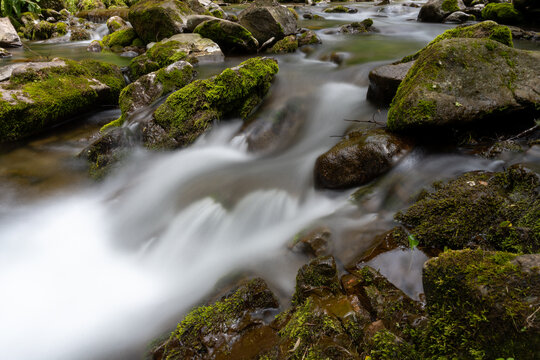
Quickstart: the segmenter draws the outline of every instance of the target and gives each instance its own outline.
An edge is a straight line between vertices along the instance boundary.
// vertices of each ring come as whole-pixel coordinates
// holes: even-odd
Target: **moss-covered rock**
[[[54,37],[65,35],[67,32],[67,24],[62,22],[52,23],[45,21],[40,21],[37,23],[27,23],[21,30],[25,38],[32,40],[45,40]]]
[[[275,43],[273,47],[268,51],[271,53],[278,54],[282,54],[295,52],[298,48],[298,42],[295,36],[293,34],[282,39]]]
[[[43,9],[50,9],[58,11],[60,11],[65,8],[64,4],[63,4],[62,0],[40,0],[39,2],[39,6]]]
[[[131,45],[133,41],[137,38],[137,34],[133,28],[124,28],[126,29],[121,29],[114,32],[110,34],[105,36],[102,41],[104,45],[113,48],[114,46],[118,46],[123,47]]]
[[[405,63],[417,59],[421,52],[433,45],[445,39],[458,38],[473,38],[488,39],[496,41],[513,48],[512,34],[511,30],[506,26],[497,24],[496,22],[487,20],[470,26],[463,26],[450,29],[439,35],[425,47],[414,54],[404,57],[400,62]]]
[[[445,127],[477,127],[481,121],[489,119],[502,119],[503,115],[538,111],[540,102],[540,82],[536,81],[540,68],[540,53],[517,50],[488,39],[460,39],[443,40],[430,46],[423,51],[402,82],[392,103],[388,115],[388,128],[393,131],[410,131],[424,128]]]
[[[91,35],[89,31],[85,29],[81,28],[72,28],[70,31],[70,41],[82,41],[89,40],[91,39]]]
[[[238,17],[240,24],[246,28],[257,40],[261,45],[273,37],[276,41],[281,39],[286,36],[295,34],[297,25],[296,19],[293,13],[287,8],[275,2],[266,0],[256,0],[254,3],[240,13]]]
[[[418,15],[418,21],[425,22],[441,22],[449,15],[454,12],[458,11],[462,11],[466,8],[462,0],[430,0],[422,6]]]
[[[116,16],[113,16],[108,19],[107,20],[106,24],[110,34],[114,33],[116,31],[130,27],[130,26],[122,17],[114,15]]]
[[[482,10],[482,18],[486,20],[492,20],[500,23],[507,24],[516,24],[520,23],[524,19],[521,15],[514,7],[512,3],[489,3]]]
[[[135,58],[129,63],[130,73],[130,77],[134,80],[143,75],[169,65],[177,61],[184,60],[194,63],[219,62],[223,60],[223,54],[217,44],[211,40],[200,36],[199,34],[177,34],[153,45],[146,53]]]
[[[109,9],[95,9],[91,10],[81,11],[76,14],[77,17],[86,19],[87,20],[98,23],[102,23],[106,22],[109,18],[114,16],[118,16],[125,20],[129,19],[128,18],[129,10],[128,8],[114,8]]]
[[[410,151],[411,146],[409,142],[382,129],[373,129],[365,131],[352,131],[342,140],[328,151],[317,158],[314,171],[316,186],[333,189],[340,189],[363,185],[389,170]]]
[[[339,6],[329,7],[325,9],[324,10],[325,13],[355,13],[359,10],[355,9],[349,8],[342,5],[337,5]]]
[[[267,58],[253,58],[244,62],[235,68],[224,70],[221,74],[206,80],[198,80],[175,92],[155,111],[154,116],[155,123],[164,129],[167,133],[169,138],[175,140],[179,146],[188,145],[204,132],[210,128],[213,121],[233,116],[238,116],[245,119],[260,102],[267,92],[275,75],[278,71],[278,66],[275,60]]]
[[[430,320],[428,328],[419,336],[419,347],[424,354],[430,354],[429,358],[492,359],[498,358],[535,359],[540,352],[540,318],[537,313],[540,306],[540,254],[518,256],[508,253],[464,250],[445,252],[425,264],[423,280],[427,303],[427,309]]]
[[[194,33],[200,34],[201,36],[212,40],[218,44],[221,49],[225,54],[246,53],[254,53],[258,50],[259,43],[246,28],[236,23],[227,20],[217,19],[206,21],[200,24],[194,29]]]
[[[297,37],[298,45],[300,47],[308,45],[314,45],[322,43],[321,39],[320,39],[314,31],[306,29],[302,29],[300,33]]]
[[[533,253],[540,251],[540,197],[537,189],[540,184],[540,178],[537,172],[532,168],[521,165],[514,165],[504,172],[497,173],[487,172],[473,172],[465,174],[445,185],[436,185],[436,191],[432,193],[425,193],[422,198],[404,212],[396,214],[396,219],[404,224],[423,246],[441,249],[445,248],[458,249],[470,246],[478,246],[490,250],[500,250],[516,252]]]
[[[29,135],[34,134],[56,125],[83,111],[92,109],[101,104],[116,104],[120,91],[125,84],[122,74],[116,66],[92,60],[77,62],[70,60],[56,60],[45,67],[39,63],[31,63],[20,65],[19,69],[14,70],[9,81],[0,82],[0,116],[3,120],[0,124],[0,142],[20,139]]]
[[[128,17],[130,22],[138,35],[143,41],[147,43],[160,40],[182,32],[184,28],[184,22],[185,16],[194,13],[187,3],[177,0],[141,0],[130,8]]]
[[[77,3],[77,9],[82,11],[86,11],[96,9],[101,9],[106,7],[104,3],[102,1],[98,0],[78,0]]]
[[[369,74],[369,80],[370,82],[367,94],[367,99],[378,105],[387,106],[390,104],[396,93],[399,86],[414,63],[413,61],[403,63],[384,65],[373,69]]]
[[[322,298],[328,294],[338,295],[341,291],[335,260],[332,256],[325,256],[323,257],[318,257],[302,267],[298,272],[296,279],[296,289],[292,301],[294,305],[301,305],[310,296],[314,294]]]
[[[262,279],[254,279],[243,285],[233,293],[224,297],[212,305],[195,308],[178,324],[177,328],[165,343],[153,350],[153,360],[165,359],[169,360],[225,358],[234,354],[235,341],[242,337],[247,337],[255,335],[260,331],[262,335],[271,336],[275,333],[265,325],[263,318],[264,312],[275,311],[279,305],[274,295]],[[257,351],[262,351],[264,338],[259,338]],[[256,351],[253,358],[257,358]]]
[[[342,25],[338,30],[339,33],[356,34],[369,32],[374,30],[372,26],[373,25],[373,21],[371,18],[367,18],[360,22],[354,22],[350,24]]]

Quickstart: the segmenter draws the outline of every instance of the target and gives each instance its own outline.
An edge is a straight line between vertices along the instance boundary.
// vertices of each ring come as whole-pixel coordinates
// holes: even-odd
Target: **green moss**
[[[158,108],[154,114],[155,121],[165,129],[170,135],[181,143],[186,145],[192,142],[203,132],[210,127],[213,120],[220,119],[229,116],[239,115],[245,118],[253,109],[255,104],[259,102],[269,89],[271,81],[278,70],[277,62],[271,59],[253,58],[243,62],[237,69],[227,69],[219,75],[207,80],[199,80],[190,84],[170,95],[165,103]],[[259,99],[256,103],[253,98]]]
[[[223,10],[219,9],[215,9],[210,12],[210,15],[220,19],[224,19],[225,18],[225,14],[224,14]]]
[[[128,66],[130,71],[130,77],[133,81],[144,75],[149,73],[160,69],[162,67],[158,63],[154,61],[149,59],[145,53],[132,59]]]
[[[342,5],[338,5],[340,6],[330,7],[332,8],[327,8],[323,11],[326,13],[348,13],[349,9],[346,7]]]
[[[406,212],[396,214],[395,218],[407,226],[423,246],[458,249],[474,244],[479,245],[484,248],[517,252],[533,253],[540,251],[540,200],[534,189],[540,185],[537,175],[522,167],[516,166],[510,168],[505,172],[498,173],[480,172],[467,173],[443,186],[433,193],[427,195],[412,206]]]
[[[294,35],[290,35],[278,41],[270,50],[271,53],[279,54],[290,53],[294,52],[297,50],[298,46],[298,41],[297,41],[295,36]]]
[[[413,346],[399,338],[388,330],[380,330],[371,339],[369,346],[370,349],[369,354],[373,360],[392,360],[396,359],[405,360],[413,360],[422,359]]]
[[[335,263],[332,257],[328,256],[324,257],[318,257],[302,267],[298,272],[296,279],[296,288],[292,300],[293,305],[300,305],[312,294],[316,294],[320,296],[324,296],[328,294],[339,294],[341,290],[341,287],[339,282]]]
[[[509,3],[490,3],[486,5],[482,11],[482,18],[486,20],[491,20],[502,23],[507,24],[516,24],[522,21],[522,17],[520,13],[514,8],[513,4]]]
[[[250,32],[242,26],[235,23],[216,19],[203,22],[192,31],[201,35],[201,36],[212,40],[219,45],[223,52],[228,53],[256,52],[258,46],[257,42]]]
[[[54,23],[55,24],[45,21],[41,21],[36,24],[32,22],[27,23],[22,29],[25,38],[32,40],[44,40],[48,39],[52,37],[65,35],[67,32],[67,24],[62,22]]]
[[[104,125],[100,128],[100,132],[105,132],[111,128],[120,127],[122,126],[125,120],[125,119],[122,115],[121,117],[108,123]]]
[[[133,41],[137,38],[137,34],[133,28],[127,28],[125,29],[118,30],[110,34],[105,36],[102,41],[107,47],[119,46],[123,47],[131,45]]]
[[[164,67],[169,65],[177,61],[184,60],[186,59],[187,55],[186,53],[178,50],[180,42],[176,41],[168,41],[163,43],[158,43],[148,50],[146,55],[149,59],[158,63],[160,67]]]
[[[441,8],[443,11],[452,13],[453,12],[460,11],[460,9],[458,5],[458,1],[456,0],[444,0],[442,3]]]
[[[131,45],[137,47],[141,47],[141,48],[145,46],[143,41],[139,38],[135,38],[132,43]]]

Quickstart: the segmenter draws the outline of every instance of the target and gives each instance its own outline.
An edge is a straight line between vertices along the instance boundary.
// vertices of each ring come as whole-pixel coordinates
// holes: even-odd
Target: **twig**
[[[539,125],[536,125],[526,130],[515,136],[508,139],[509,140],[513,140],[524,136],[527,135],[532,132],[539,128]]]

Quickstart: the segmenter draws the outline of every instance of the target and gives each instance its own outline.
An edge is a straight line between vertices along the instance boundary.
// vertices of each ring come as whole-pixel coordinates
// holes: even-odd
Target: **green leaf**
[[[412,250],[416,248],[419,244],[419,242],[412,233],[408,236],[409,246],[411,249]]]

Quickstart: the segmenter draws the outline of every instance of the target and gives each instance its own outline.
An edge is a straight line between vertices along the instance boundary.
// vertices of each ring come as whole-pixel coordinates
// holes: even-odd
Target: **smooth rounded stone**
[[[474,20],[475,17],[461,11],[456,11],[451,14],[445,18],[444,23],[455,23],[459,24],[464,23],[470,20]]]
[[[109,33],[110,34],[115,32],[116,31],[130,27],[131,27],[131,25],[121,17],[116,15],[109,18],[106,23]]]
[[[296,33],[297,23],[295,16],[287,7],[283,6],[272,0],[256,0],[251,6],[241,12],[238,17],[240,24],[250,31],[261,45],[273,37],[277,40]]]
[[[249,53],[256,53],[259,45],[258,41],[252,35],[246,28],[236,23],[230,21],[219,19],[213,19],[200,24],[194,29],[194,33],[200,34],[201,36],[212,40],[219,45],[222,51],[226,54]]]
[[[389,110],[387,127],[392,131],[410,131],[438,127],[475,127],[483,120],[490,119],[506,120],[509,125],[519,119],[509,114],[529,113],[537,111],[540,103],[540,52],[518,50],[489,39],[453,38],[434,43],[422,51],[396,95]],[[523,121],[527,121],[527,117],[523,117]]]
[[[462,0],[430,0],[422,6],[418,15],[418,21],[425,22],[442,22],[447,16],[456,11],[463,11],[466,7]]]
[[[98,40],[94,40],[88,45],[87,50],[87,51],[92,52],[101,52],[102,50],[102,46],[100,41]]]
[[[186,17],[186,31],[189,32],[193,32],[196,27],[200,24],[204,22],[204,21],[213,20],[215,19],[215,17],[207,15],[190,15]]]
[[[410,61],[412,62],[384,65],[373,69],[369,74],[369,80],[370,82],[367,94],[367,99],[378,105],[386,106],[390,104],[396,93],[399,86],[414,63],[414,61]]]
[[[0,18],[0,46],[5,47],[19,47],[23,45],[15,29],[11,23],[8,17],[3,17],[5,18]]]
[[[225,59],[223,53],[217,43],[208,38],[204,38],[200,34],[194,33],[186,33],[182,34],[176,34],[169,38],[162,41],[163,44],[167,41],[179,41],[178,50],[186,53],[189,57],[197,59],[197,63],[204,63],[221,62]]]
[[[13,55],[10,53],[6,50],[2,48],[0,48],[0,58],[5,58],[10,57]]]
[[[408,141],[401,138],[382,129],[371,129],[366,131],[357,130],[351,132],[342,140],[328,151],[317,158],[314,170],[315,182],[318,187],[333,189],[344,189],[362,185],[367,183],[389,170],[411,150],[412,146]]]
[[[133,58],[139,55],[136,51],[131,50],[129,51],[125,51],[120,54],[121,57]]]
[[[139,37],[146,43],[154,41],[158,41],[164,38],[169,37],[175,34],[183,32],[185,27],[184,20],[187,15],[193,14],[192,10],[187,4],[178,0],[141,0],[130,8],[128,18]]]

